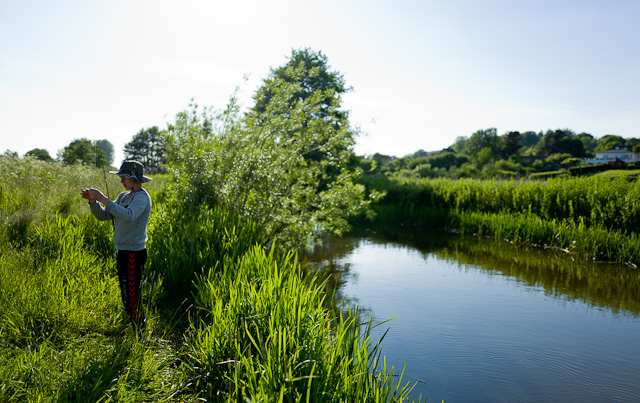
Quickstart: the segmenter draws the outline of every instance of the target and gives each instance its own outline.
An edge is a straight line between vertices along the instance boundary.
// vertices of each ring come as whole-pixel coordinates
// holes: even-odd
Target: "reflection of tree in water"
[[[513,245],[495,240],[396,226],[371,229],[356,229],[349,237],[326,237],[322,245],[305,257],[312,265],[314,272],[326,272],[329,276],[329,286],[335,289],[335,302],[339,302],[345,297],[340,291],[340,283],[358,281],[346,260],[364,241],[376,244],[392,244],[396,247],[407,248],[419,253],[425,258],[432,256],[458,263],[463,270],[481,270],[491,275],[501,275],[508,276],[526,285],[543,288],[546,294],[569,301],[578,300],[592,306],[606,308],[617,314],[640,315],[640,270],[619,265],[598,263],[582,260],[563,252],[540,248]],[[355,305],[359,301],[349,300]]]
[[[324,236],[322,240],[322,244],[314,247],[312,251],[301,256],[301,266],[304,272],[318,276],[322,281],[326,281],[327,296],[331,298],[329,305],[335,309],[337,314],[338,307],[344,314],[348,311],[350,306],[358,309],[358,318],[359,322],[367,321],[371,314],[370,310],[360,305],[358,299],[344,294],[341,286],[347,282],[357,283],[358,279],[357,273],[351,271],[351,265],[348,261],[348,256],[361,245],[365,238],[349,236],[342,237],[332,236]]]

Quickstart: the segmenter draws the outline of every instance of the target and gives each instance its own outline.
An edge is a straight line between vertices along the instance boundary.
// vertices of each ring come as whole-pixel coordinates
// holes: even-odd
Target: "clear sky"
[[[625,137],[640,137],[640,0],[441,0],[437,1],[261,0],[182,0],[178,1],[106,0],[0,0],[0,153],[8,149],[23,154],[32,148],[45,148],[52,156],[76,138],[109,139],[116,149],[116,166],[122,158],[122,148],[140,129],[155,126],[163,128],[193,100],[200,105],[223,108],[236,87],[240,85],[243,105],[250,106],[252,94],[271,69],[285,64],[292,49],[311,48],[327,55],[331,68],[340,71],[354,91],[344,96],[344,108],[351,111],[351,123],[364,131],[355,149],[360,154],[381,153],[400,156],[422,149],[428,151],[439,150],[480,129],[497,127],[498,133],[565,128],[594,135],[616,134]]]

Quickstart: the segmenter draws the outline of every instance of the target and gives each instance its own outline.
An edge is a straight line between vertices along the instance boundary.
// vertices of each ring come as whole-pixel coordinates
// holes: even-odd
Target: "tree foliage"
[[[316,52],[308,48],[301,50],[294,50],[288,62],[283,66],[271,70],[269,76],[257,91],[254,97],[255,104],[251,111],[259,115],[268,112],[269,107],[280,92],[279,88],[293,83],[295,87],[289,87],[290,92],[285,99],[281,99],[285,104],[294,107],[297,102],[307,100],[312,97],[318,107],[314,112],[314,118],[323,119],[333,119],[335,123],[344,122],[348,117],[348,112],[339,108],[341,101],[340,96],[352,88],[347,87],[342,74],[337,71],[330,70],[327,57],[321,52]]]
[[[162,170],[163,165],[165,161],[165,153],[166,149],[164,136],[160,131],[157,126],[145,129],[141,129],[124,147],[125,159],[129,159],[136,160],[142,163],[147,171],[151,173],[156,173]],[[205,123],[205,129],[207,127]]]
[[[113,144],[109,141],[105,139],[101,140],[98,140],[93,143],[98,147],[104,152],[106,160],[106,164],[110,166],[112,166],[114,162],[114,156],[115,154]]]
[[[588,133],[582,132],[583,133],[579,133],[576,137],[582,141],[584,149],[586,154],[591,155],[595,152],[598,142],[592,135]]]
[[[407,163],[408,168],[413,169],[419,165],[423,164],[427,164],[433,168],[438,168],[449,169],[455,166],[459,166],[469,161],[469,159],[465,156],[459,155],[455,153],[448,152],[444,152],[431,155],[426,157],[412,158],[408,164]]]
[[[626,145],[626,141],[623,137],[616,135],[607,134],[600,138],[596,147],[595,151],[605,151],[619,149],[624,149]]]
[[[2,156],[4,157],[11,158],[17,158],[19,157],[19,153],[15,151],[7,149],[3,152]]]
[[[496,127],[483,130],[479,130],[472,134],[466,143],[465,151],[468,156],[475,157],[483,150],[484,157],[482,158],[490,157],[490,159],[495,159],[499,158],[500,152],[499,140]],[[487,153],[486,149],[490,150]]]
[[[47,150],[45,149],[35,148],[25,153],[25,156],[29,156],[39,160],[48,162],[52,162],[54,161]]]
[[[498,177],[507,178],[527,176],[532,173],[576,166],[584,162],[584,158],[593,158],[596,150],[600,151],[618,148],[640,152],[640,138],[625,138],[615,135],[606,135],[599,139],[594,138],[591,134],[583,132],[577,135],[569,129],[548,130],[547,133],[530,131],[521,132],[513,131],[498,135],[495,128],[475,131],[470,137],[459,136],[446,152],[427,152],[420,150],[400,158],[389,156],[374,158],[375,156],[362,159],[361,164],[367,174],[381,173],[400,178],[423,177],[440,177],[459,178],[472,177],[493,178]]]
[[[201,110],[195,105],[178,115],[175,122],[169,126],[167,141],[167,155],[170,168],[180,180],[180,188],[175,188],[176,193],[188,189],[179,198],[190,207],[221,205],[243,217],[250,218],[266,231],[265,243],[277,238],[283,243],[303,247],[306,237],[313,233],[328,231],[340,233],[348,227],[347,219],[367,209],[369,201],[365,196],[363,186],[353,183],[360,171],[351,168],[355,159],[353,149],[356,132],[350,128],[347,112],[340,110],[340,94],[345,88],[340,74],[329,71],[323,54],[306,50],[294,52],[286,65],[271,72],[255,95],[256,105],[246,113],[241,113],[236,98],[232,98],[225,110],[214,112],[210,109]]]
[[[97,146],[97,144],[85,138],[83,138],[74,140],[61,151],[60,156],[61,162],[66,165],[81,164],[100,167],[107,162],[106,155],[102,149]]]
[[[518,155],[519,152],[522,146],[522,137],[520,132],[516,131],[507,133],[504,137],[503,143],[501,151],[501,157],[504,159],[509,159],[510,157]]]
[[[585,151],[583,143],[571,130],[565,129],[559,129],[555,130],[549,130],[542,139],[539,150],[541,154],[546,155],[567,153],[574,157],[581,158],[585,156]]]
[[[341,109],[341,95],[350,91],[341,73],[331,70],[326,55],[307,48],[302,50],[294,50],[285,65],[272,70],[254,96],[255,104],[245,118],[246,123],[255,129],[272,123],[276,123],[282,141],[303,141],[307,143],[302,147],[304,151],[303,158],[307,161],[320,162],[325,160],[323,172],[334,180],[337,172],[330,160],[347,161],[351,169],[358,164],[353,149],[357,133],[349,126],[348,111]],[[302,106],[309,112],[306,116],[295,116],[291,112]],[[296,119],[294,124],[284,124],[289,119]]]
[[[468,141],[468,137],[462,136],[457,136],[456,140],[452,146],[451,147],[455,152],[461,154],[466,153],[466,148]]]
[[[543,137],[543,133],[538,133],[531,131],[527,131],[521,134],[521,143],[522,147],[533,147],[537,145],[542,137]]]

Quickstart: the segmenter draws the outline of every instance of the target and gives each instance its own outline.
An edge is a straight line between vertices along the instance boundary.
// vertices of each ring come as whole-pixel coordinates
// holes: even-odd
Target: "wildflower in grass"
[[[116,248],[116,258],[120,289],[124,306],[132,320],[135,329],[140,330],[144,327],[145,317],[141,302],[140,286],[142,274],[147,257],[146,243],[147,239],[147,229],[152,203],[148,193],[141,184],[153,180],[144,175],[144,167],[140,162],[129,160],[122,163],[119,171],[109,171],[119,176],[126,191],[119,194],[116,200],[112,201],[99,190],[94,188],[84,189],[80,195],[89,201],[91,212],[98,220],[113,220],[114,226],[113,242]]]

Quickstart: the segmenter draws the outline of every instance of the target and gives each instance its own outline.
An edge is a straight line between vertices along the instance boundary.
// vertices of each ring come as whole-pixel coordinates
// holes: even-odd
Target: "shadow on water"
[[[421,231],[413,228],[398,227],[356,228],[350,235],[343,237],[326,237],[321,245],[304,257],[315,270],[330,274],[331,284],[336,286],[336,301],[342,300],[340,285],[347,281],[357,281],[357,273],[352,272],[346,258],[365,241],[376,244],[393,244],[397,247],[411,248],[426,257],[432,256],[458,264],[462,271],[472,266],[474,270],[480,270],[490,275],[508,276],[526,285],[543,288],[546,295],[569,301],[580,301],[592,307],[608,309],[614,314],[640,316],[640,270],[616,264],[598,263],[580,259],[562,251],[524,246],[518,246],[496,240],[432,231]]]

